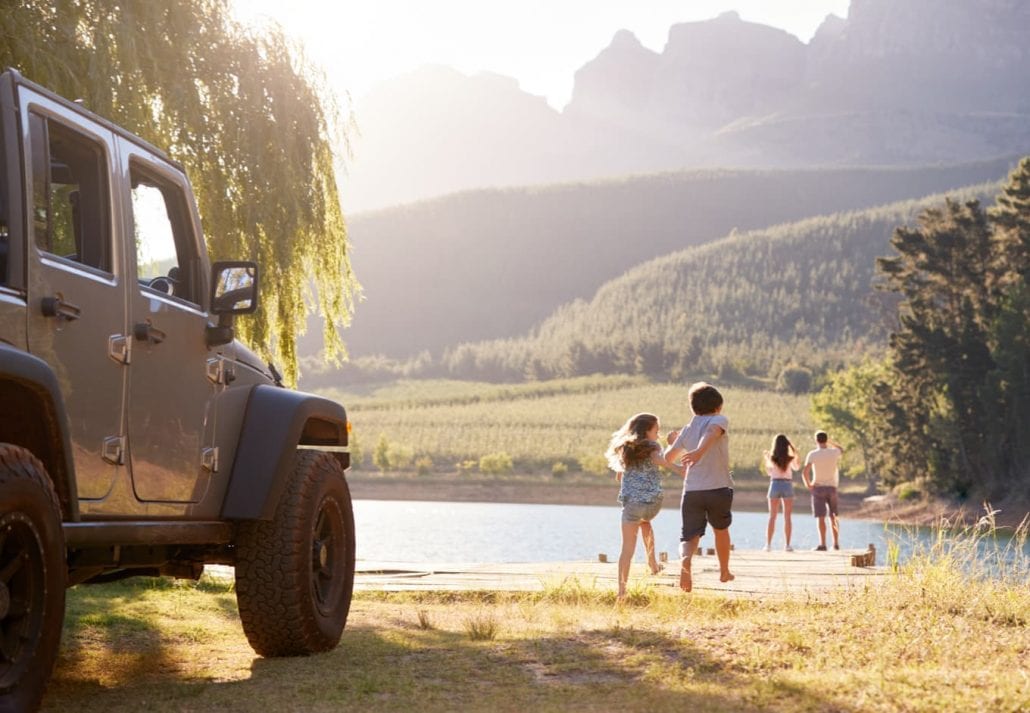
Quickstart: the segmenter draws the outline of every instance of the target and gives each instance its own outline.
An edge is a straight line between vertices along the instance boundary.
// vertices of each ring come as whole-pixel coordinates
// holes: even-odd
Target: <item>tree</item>
[[[987,345],[987,333],[996,309],[989,286],[994,275],[993,242],[987,216],[976,200],[960,203],[947,199],[943,208],[930,208],[921,214],[918,228],[897,228],[890,242],[897,256],[877,259],[877,266],[884,279],[884,288],[901,294],[898,328],[890,335],[890,358],[897,377],[893,379],[892,420],[905,419],[897,409],[898,399],[911,411],[907,427],[900,425],[899,437],[909,439],[906,450],[912,448],[914,438],[928,457],[931,474],[936,484],[964,495],[988,480],[990,470],[987,455],[989,373],[996,367]]]
[[[81,99],[85,106],[163,148],[185,165],[194,186],[210,252],[214,258],[254,259],[262,265],[262,309],[255,319],[239,322],[240,333],[266,355],[283,361],[288,381],[297,380],[296,340],[314,301],[324,317],[326,356],[333,361],[344,351],[338,328],[349,322],[358,288],[350,268],[346,231],[335,177],[333,144],[346,141],[337,121],[339,109],[324,82],[276,27],[262,31],[245,29],[232,19],[229,0],[3,0],[0,15],[0,66],[13,66],[33,80],[65,96]]]
[[[861,457],[869,491],[874,492],[889,457],[881,444],[886,435],[876,407],[881,386],[888,374],[886,364],[868,361],[837,373],[831,377],[825,387],[812,397],[812,412],[814,421],[833,433],[848,450],[856,449]],[[887,474],[887,484],[893,484],[891,476]]]

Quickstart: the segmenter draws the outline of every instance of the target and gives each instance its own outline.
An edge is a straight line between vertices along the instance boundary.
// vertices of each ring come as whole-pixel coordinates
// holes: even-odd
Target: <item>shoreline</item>
[[[348,473],[348,482],[354,499],[509,503],[606,506],[619,507],[616,498],[618,490],[613,481],[609,483],[543,480],[537,479],[497,479],[475,478],[460,475],[403,477],[395,475],[357,474]],[[974,523],[986,513],[983,508],[936,499],[901,502],[895,496],[885,495],[867,498],[863,492],[840,492],[840,516],[852,519],[887,521],[904,525],[931,526],[945,519],[952,522]],[[734,509],[747,512],[767,512],[766,490],[739,486],[734,493]],[[997,527],[1016,527],[1030,514],[1030,504],[1001,509],[995,517]],[[810,514],[808,493],[795,482],[795,514]],[[677,509],[679,499],[677,490],[667,489],[663,509]]]

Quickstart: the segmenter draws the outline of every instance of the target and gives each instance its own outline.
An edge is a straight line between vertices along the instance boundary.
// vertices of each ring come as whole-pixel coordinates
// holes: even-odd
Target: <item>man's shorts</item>
[[[720,488],[710,490],[688,491],[684,492],[681,501],[681,512],[682,520],[681,543],[697,537],[703,536],[706,530],[706,524],[710,524],[714,529],[721,530],[728,528],[732,520],[731,508],[733,497],[733,488]]]
[[[787,479],[771,479],[767,497],[769,499],[790,499],[794,498],[794,490],[792,481]]]
[[[812,510],[814,517],[818,518],[825,517],[828,509],[833,516],[838,516],[838,488],[830,486],[815,486],[812,490],[811,494]]]
[[[652,520],[660,511],[662,504],[662,497],[660,496],[655,502],[645,503],[629,501],[623,504],[622,515],[622,522],[627,523],[638,523]]]

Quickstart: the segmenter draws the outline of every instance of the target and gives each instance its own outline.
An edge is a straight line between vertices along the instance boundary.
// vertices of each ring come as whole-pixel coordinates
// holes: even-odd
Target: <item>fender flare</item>
[[[31,438],[35,443],[13,443],[30,449],[44,464],[57,492],[65,519],[78,522],[78,498],[67,414],[58,378],[49,365],[40,358],[22,350],[0,342],[0,385],[5,384],[13,388],[15,394],[21,394],[39,405],[42,418],[40,439]]]
[[[272,519],[277,505],[284,492],[293,468],[294,455],[298,445],[340,447],[347,445],[347,418],[344,406],[323,397],[262,384],[251,390],[245,410],[241,432],[222,510],[222,518],[231,520]],[[349,453],[336,453],[345,469],[349,466]]]

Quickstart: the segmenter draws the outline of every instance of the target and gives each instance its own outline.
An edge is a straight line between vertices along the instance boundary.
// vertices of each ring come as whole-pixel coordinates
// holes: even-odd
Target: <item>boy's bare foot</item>
[[[679,587],[684,591],[687,592],[692,592],[692,575],[689,563],[681,566]]]
[[[724,572],[720,574],[720,581],[724,583],[735,580],[735,575],[729,572]]]

